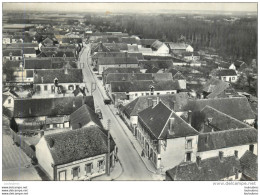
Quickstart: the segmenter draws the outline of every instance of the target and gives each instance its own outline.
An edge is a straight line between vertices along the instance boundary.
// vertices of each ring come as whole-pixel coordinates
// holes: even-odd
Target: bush
[[[97,71],[97,68],[93,68],[93,71]]]

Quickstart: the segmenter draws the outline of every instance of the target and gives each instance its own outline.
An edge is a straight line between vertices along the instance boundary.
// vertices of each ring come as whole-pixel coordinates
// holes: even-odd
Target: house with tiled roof
[[[187,104],[188,99],[188,95],[185,93],[179,93],[177,94],[158,95],[156,96],[143,96],[139,97],[127,104],[121,107],[120,112],[123,117],[130,127],[132,127],[138,123],[138,113],[147,108],[155,104],[159,103],[159,101],[163,102],[165,105],[178,114],[179,111],[182,111],[182,107]]]
[[[13,48],[14,49],[3,49],[3,60],[22,60],[22,55],[23,57],[22,51],[21,49],[17,49]]]
[[[107,68],[107,69],[103,71],[102,75],[102,79],[103,81],[106,80],[107,75],[111,73],[141,73],[140,70],[139,66],[138,68]]]
[[[202,92],[201,97],[204,98],[210,99],[217,98],[222,97],[220,98],[227,97],[237,97],[238,95],[238,94],[233,88],[230,83],[226,82],[216,78],[211,78],[204,84],[202,88]]]
[[[36,58],[36,52],[35,48],[31,47],[27,47],[29,48],[22,48],[22,54],[25,59],[27,57],[30,58],[33,57],[31,58]]]
[[[84,127],[95,126],[102,128],[103,127],[102,124],[98,118],[97,115],[94,110],[93,110],[85,104],[80,107],[80,108],[73,112],[70,116],[70,122],[72,130],[82,128]]]
[[[224,157],[229,156],[236,154],[239,158],[248,150],[254,153],[255,154],[257,154],[257,142],[258,138],[257,134],[257,130],[251,127],[247,127],[249,128],[243,128],[223,131],[219,131],[199,134],[198,141],[197,156],[201,156],[201,159],[205,159],[214,157],[218,156],[218,155],[220,151],[222,152]]]
[[[82,180],[89,180],[94,177],[102,175],[108,172],[112,168],[114,167],[115,159],[115,147],[116,149],[115,143],[112,138],[108,139],[108,135],[99,128],[95,126],[87,127],[75,130],[67,131],[45,135],[42,136],[39,142],[36,146],[36,155],[38,163],[41,168],[51,180],[60,181],[64,181],[71,180],[75,181]],[[111,165],[108,167],[109,163]]]
[[[69,116],[83,105],[85,104],[93,110],[95,109],[94,105],[94,101],[92,96],[86,96],[84,97],[71,97],[51,98],[47,98],[39,99],[41,98],[33,99],[14,99],[14,117],[17,125],[24,125],[33,126],[37,124],[46,124],[46,121],[54,121],[48,124],[47,129],[58,128],[56,127],[63,128],[70,128]],[[60,122],[58,126],[56,120],[63,121],[62,124]]]
[[[254,123],[255,119],[255,115],[251,108],[249,103],[246,97],[236,97],[232,98],[223,98],[209,99],[205,99],[189,100],[187,104],[183,108],[184,113],[189,111],[189,110],[193,112],[200,111],[207,106],[209,106],[219,111],[236,119],[240,121],[251,125]]]
[[[167,43],[167,44],[169,48],[171,53],[179,54],[182,53],[188,52],[192,52],[194,51],[193,47],[187,44],[183,43],[178,43],[171,42]]]
[[[169,54],[169,49],[166,44],[158,40],[156,40],[156,41],[152,43],[151,48],[153,51],[153,53],[160,54]]]
[[[194,162],[196,159],[197,144],[198,132],[189,124],[180,117],[173,111],[160,101],[158,104],[149,107],[138,113],[138,124],[136,128],[134,128],[134,134],[142,147],[144,156],[148,158],[152,163],[156,169],[161,169],[166,170],[183,162]]]
[[[36,92],[36,94],[40,95],[44,95],[53,96],[60,94],[70,95],[72,96],[73,95],[73,91],[78,87],[82,88],[86,86],[85,85],[83,81],[82,69],[68,69],[66,66],[62,69],[45,69],[35,70],[34,73],[34,88]]]
[[[252,152],[248,150],[247,150],[240,159],[240,162],[242,170],[242,180],[246,180],[257,181],[258,179],[258,160],[257,155]]]
[[[186,83],[187,85],[186,77],[179,71],[175,69],[171,69],[166,72],[168,72],[172,74],[172,76],[173,80],[177,80],[179,83],[181,89],[186,89]]]
[[[125,94],[127,102],[129,100],[133,100],[138,97],[143,96],[151,95],[170,94],[175,94],[178,92],[176,91],[180,89],[178,82],[172,80],[155,82],[156,81],[151,80],[147,80],[145,81],[141,80],[138,80],[134,81],[119,81],[111,82],[110,85],[110,89],[108,89],[108,94],[109,92],[110,97],[117,97],[117,95],[121,94]]]
[[[218,69],[231,69],[236,70],[236,65],[235,67],[234,63],[231,64],[228,62],[221,61],[221,62],[216,65],[218,65]]]
[[[126,57],[117,58],[113,57],[105,57],[103,58],[99,58],[97,62],[96,67],[98,71],[98,74],[102,74],[102,72],[108,68],[138,68],[138,62],[137,58],[129,57],[130,58]]]
[[[157,40],[155,39],[140,39],[140,42],[143,48],[151,48],[152,44]]]
[[[236,156],[224,157],[223,158],[222,153],[220,153],[219,156],[214,157],[202,160],[198,157],[197,156],[196,162],[188,163],[183,162],[179,165],[178,165],[173,168],[166,171],[166,181],[225,181],[227,180],[238,181],[241,179],[242,175],[241,171],[242,171],[239,160]]]
[[[231,69],[217,69],[213,70],[210,74],[210,75],[212,78],[216,78],[226,82],[235,83],[237,82],[238,78],[238,76],[235,70]]]
[[[139,60],[139,65],[142,71],[142,72],[149,73],[159,73],[164,72],[172,68],[173,68],[173,64],[172,60]]]

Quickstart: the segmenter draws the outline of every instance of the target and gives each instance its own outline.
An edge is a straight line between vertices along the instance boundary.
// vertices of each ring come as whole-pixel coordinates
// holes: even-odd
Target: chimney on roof
[[[196,157],[196,162],[198,167],[201,168],[201,157],[199,156]]]
[[[192,115],[192,111],[190,109],[188,112],[188,124],[191,125]]]
[[[171,117],[169,120],[169,130],[168,128],[169,135],[174,135],[174,128],[175,118]]]
[[[41,77],[41,81],[43,84],[44,79],[45,78]]]
[[[148,107],[151,107],[153,104],[152,98],[148,98],[147,100],[148,102]]]
[[[223,161],[224,152],[223,151],[219,151],[219,160],[222,161]]]
[[[238,150],[235,150],[234,153],[236,158],[238,158]]]

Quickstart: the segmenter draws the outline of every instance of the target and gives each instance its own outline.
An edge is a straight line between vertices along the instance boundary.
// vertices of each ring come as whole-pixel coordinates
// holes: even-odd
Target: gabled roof
[[[12,55],[13,56],[22,56],[22,50],[20,49],[4,49],[3,52],[3,56],[10,56],[11,53]]]
[[[237,74],[235,70],[231,69],[217,69],[213,71],[212,72],[212,76],[237,76]]]
[[[231,130],[226,131],[222,131],[207,133],[199,134],[198,143],[198,152],[202,152],[206,151],[215,150],[232,147],[246,145],[257,143],[257,130],[253,128],[245,128],[241,129]]]
[[[22,53],[25,54],[36,54],[36,52],[34,48],[30,47],[26,48],[22,48]]]
[[[212,98],[216,98],[217,97],[227,89],[230,88],[232,88],[230,84],[227,82],[223,81],[219,79],[212,78],[206,82],[207,83],[203,85],[203,91],[208,92],[206,93],[210,93],[207,97],[208,99]]]
[[[154,67],[160,69],[169,69],[173,67],[173,63],[172,60],[150,60],[152,61],[148,60],[140,60],[139,62],[139,66],[144,69],[149,69]]]
[[[251,108],[249,103],[246,97],[237,97],[233,98],[223,98],[211,99],[207,99],[189,100],[188,104],[183,108],[186,111],[190,110],[193,111],[200,111],[207,105],[234,118],[239,120],[242,121],[249,119],[254,119],[255,117],[254,113]]]
[[[23,65],[23,61],[21,60],[14,60],[16,61],[12,60],[7,60],[3,62],[3,67],[12,68],[19,68],[22,63]]]
[[[142,46],[143,44],[144,46],[147,45],[151,45],[157,40],[155,39],[141,39],[140,41]]]
[[[169,44],[169,48],[172,50],[186,50],[186,48],[190,45],[188,45],[184,43],[176,43],[170,42],[172,43],[167,43]]]
[[[109,73],[111,74],[107,74],[105,82],[108,84],[112,83],[110,82],[119,81],[127,81],[144,80],[149,80],[149,81],[153,80],[153,76],[152,74],[136,73],[135,74],[131,73]]]
[[[187,123],[166,106],[165,104],[160,101],[157,105],[153,107],[149,107],[142,111],[138,113],[138,120],[140,124],[150,131],[153,136],[158,139],[168,139],[180,137],[184,137],[188,136],[197,135],[198,133],[196,130]],[[174,122],[172,132],[173,130],[173,134],[169,134],[169,123],[168,119],[171,118],[175,118]]]
[[[111,82],[111,92],[127,92],[144,91],[150,91],[151,86],[153,86],[155,91],[174,90],[176,90],[180,89],[179,83],[171,80],[168,81],[157,82],[149,81],[135,81],[131,82],[127,81],[123,82],[124,81],[116,82]]]
[[[119,58],[109,57],[105,57],[103,58],[99,58],[97,64],[100,65],[107,65],[122,64],[138,64],[138,60],[135,58],[130,58],[132,57],[127,58],[123,57],[125,58]]]
[[[254,180],[258,180],[258,160],[257,156],[250,151],[247,150],[240,159],[241,169],[242,167],[242,173],[248,177],[252,178]]]
[[[124,58],[126,57],[129,58],[137,58],[139,60],[143,59],[143,57],[142,53],[133,53],[117,52],[98,52],[92,56],[92,59],[96,59],[108,57]]]
[[[47,58],[26,58],[25,61],[25,69],[51,69],[52,67],[52,63],[51,59]]]
[[[246,124],[240,121],[213,108],[207,105],[206,107],[202,109],[201,113],[203,113],[205,117],[206,121],[209,118],[211,118],[211,121],[209,125],[208,126],[212,127],[214,130],[215,131],[229,130],[234,129],[247,128],[251,127]]]
[[[93,96],[87,96],[85,97],[67,97],[55,98],[33,99],[15,99],[14,102],[14,117],[17,118],[25,118],[43,116],[54,116],[69,115],[79,108],[84,104],[87,104],[90,108],[94,110],[94,101]]]
[[[223,160],[220,161],[219,157],[214,157],[206,159],[201,161],[200,166],[199,168],[197,162],[187,163],[182,163],[179,165],[171,169],[166,171],[166,175],[172,179],[170,180],[179,181],[217,181],[236,175],[234,167],[238,170],[241,170],[241,167],[239,161],[236,157],[232,156],[228,156],[230,157],[223,157]]]
[[[218,63],[218,66],[226,69],[230,69],[228,68],[232,65],[230,63],[222,61],[222,63],[221,61],[219,65]]]
[[[36,70],[34,74],[34,84],[49,83],[54,83],[54,79],[57,78],[59,83],[83,83],[83,80],[82,69],[67,69],[67,74],[65,74],[65,69],[48,69],[44,70]]]
[[[85,104],[80,107],[80,108],[73,112],[70,116],[70,121],[72,128],[73,129],[77,129],[83,127],[90,122],[92,122],[94,123],[101,128],[102,128],[102,125],[95,112]]]
[[[111,73],[134,73],[132,72],[136,73],[140,73],[140,68],[118,68],[110,67],[112,68],[108,68],[103,71],[103,75],[105,75]]]
[[[162,46],[163,46],[164,43],[158,40],[157,40],[154,42],[153,43],[151,46],[151,48],[157,50]]]
[[[58,133],[46,135],[44,137],[48,145],[49,150],[52,156],[55,165],[60,165],[70,163],[75,161],[84,159],[107,153],[108,150],[107,135],[102,132],[98,127],[92,126],[94,127],[88,127],[80,129]],[[110,150],[113,151],[115,146],[114,142],[111,138],[110,145]]]

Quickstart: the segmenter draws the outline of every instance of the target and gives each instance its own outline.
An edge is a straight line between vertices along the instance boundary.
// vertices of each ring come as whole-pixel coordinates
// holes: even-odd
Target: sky
[[[3,11],[10,10],[15,10],[19,9],[22,10],[53,11],[71,11],[69,12],[78,11],[80,12],[85,11],[102,11],[119,12],[123,12],[148,10],[152,12],[155,12],[159,10],[174,10],[181,11],[179,10],[186,11],[196,10],[207,11],[217,11],[219,12],[224,11],[231,12],[238,11],[253,12],[257,12],[257,3],[209,3],[211,2],[205,3],[149,3],[151,2],[143,3],[132,3],[126,2],[128,3],[3,3]]]

